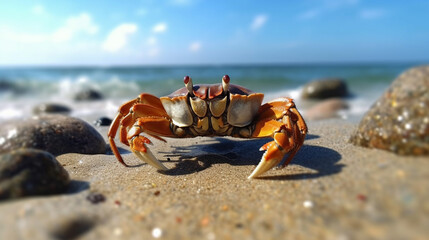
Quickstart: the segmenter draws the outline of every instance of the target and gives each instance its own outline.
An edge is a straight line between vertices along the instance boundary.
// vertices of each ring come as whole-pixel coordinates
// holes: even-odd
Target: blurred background
[[[28,116],[35,112],[38,105],[46,103],[54,103],[70,109],[72,115],[88,119],[104,116],[113,117],[121,103],[136,96],[141,92],[148,92],[158,96],[166,95],[183,86],[182,78],[189,74],[196,83],[218,83],[224,74],[229,74],[232,82],[266,94],[266,101],[279,96],[293,97],[303,107],[314,105],[305,103],[301,98],[304,85],[316,79],[331,78],[339,79],[347,85],[349,93],[343,100],[347,106],[339,117],[350,119],[361,116],[389,85],[395,77],[407,68],[429,62],[429,1],[331,0],[273,1],[263,3],[259,1],[149,0],[130,1],[82,0],[60,2],[51,0],[30,1],[18,0],[0,3],[0,121]]]

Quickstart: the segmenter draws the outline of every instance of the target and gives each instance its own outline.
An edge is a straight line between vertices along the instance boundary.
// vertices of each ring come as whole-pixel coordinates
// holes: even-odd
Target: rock
[[[33,107],[33,114],[39,115],[40,114],[58,113],[62,114],[66,114],[70,112],[72,110],[68,107],[63,105],[52,103],[43,103]]]
[[[110,125],[112,121],[112,119],[105,117],[100,117],[99,119],[95,120],[93,124],[96,126],[110,126]]]
[[[106,150],[106,145],[103,138],[94,127],[82,120],[64,115],[54,114],[48,114],[37,116],[21,121],[12,121],[2,124],[0,131],[0,152],[4,152],[22,148],[32,148],[44,150],[56,155],[67,153],[98,154],[104,154]]]
[[[3,91],[8,91],[15,90],[15,88],[16,88],[14,84],[4,79],[0,79],[0,92]]]
[[[351,136],[350,141],[355,144],[366,147],[383,149],[404,155],[429,155],[429,64],[428,66],[416,67],[409,70],[399,76],[382,96],[371,108],[362,119],[356,132]]]
[[[348,103],[343,100],[338,98],[335,98],[331,99],[323,100],[306,111],[305,112],[305,119],[312,120],[318,120],[339,117],[338,112],[341,110],[347,109],[349,108]]]
[[[337,98],[346,97],[349,95],[347,85],[345,81],[341,79],[333,78],[328,78],[326,79],[322,79],[313,81],[305,85],[302,91],[302,98],[307,99],[318,99]]]
[[[4,154],[0,155],[0,199],[9,199],[18,198],[26,196],[55,194],[63,192],[66,190],[70,180],[68,173],[55,158],[52,154],[44,151],[32,149],[20,149]]]
[[[74,100],[79,101],[86,101],[99,100],[103,99],[103,98],[102,94],[97,91],[96,91],[92,89],[87,89],[79,92],[75,95]]]

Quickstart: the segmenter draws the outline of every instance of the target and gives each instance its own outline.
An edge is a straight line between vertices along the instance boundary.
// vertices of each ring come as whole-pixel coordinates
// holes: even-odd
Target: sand
[[[289,166],[280,170],[269,170],[262,179],[249,180],[247,178],[263,154],[257,149],[268,140],[242,140],[230,138],[210,138],[170,139],[165,143],[154,140],[152,151],[170,170],[165,174],[157,172],[154,168],[142,163],[122,145],[121,149],[125,160],[134,167],[126,168],[119,164],[111,153],[103,155],[66,154],[56,157],[69,173],[73,181],[67,194],[51,196],[34,197],[0,203],[0,239],[222,239],[425,239],[429,234],[429,183],[429,157],[402,157],[385,151],[357,147],[348,143],[349,136],[357,125],[340,120],[327,120],[318,122],[309,122],[310,133],[303,147]],[[106,199],[97,204],[86,199],[92,194],[101,194]],[[108,127],[100,127],[100,131],[104,137]]]

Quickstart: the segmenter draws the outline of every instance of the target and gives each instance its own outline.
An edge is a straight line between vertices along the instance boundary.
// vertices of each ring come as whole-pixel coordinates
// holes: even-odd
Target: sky
[[[395,62],[429,62],[429,0],[289,0],[279,1],[221,0],[214,1],[204,0],[138,0],[133,1],[83,0],[64,1],[56,0],[17,0],[11,1],[1,0],[0,7],[0,65],[98,65],[102,66],[125,65],[175,65],[198,64],[256,64],[289,63]]]

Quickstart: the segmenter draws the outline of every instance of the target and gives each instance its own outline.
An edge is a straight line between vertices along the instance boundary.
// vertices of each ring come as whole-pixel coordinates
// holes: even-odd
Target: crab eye
[[[222,79],[225,83],[229,83],[230,81],[230,77],[228,75],[224,75]]]
[[[185,76],[184,79],[184,83],[187,84],[189,83],[190,79],[190,77],[189,76]]]

